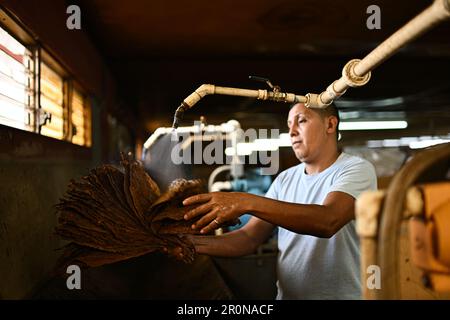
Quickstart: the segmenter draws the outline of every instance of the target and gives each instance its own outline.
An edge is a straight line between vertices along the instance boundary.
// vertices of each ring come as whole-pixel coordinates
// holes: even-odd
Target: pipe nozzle
[[[175,112],[174,117],[172,128],[176,129],[177,127],[178,129],[179,124],[183,118],[185,110],[186,110],[190,107],[184,102],[182,102],[180,106],[177,108]]]

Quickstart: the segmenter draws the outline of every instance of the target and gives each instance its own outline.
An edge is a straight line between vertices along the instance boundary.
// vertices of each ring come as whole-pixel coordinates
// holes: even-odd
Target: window
[[[0,125],[8,126],[37,133],[60,140],[68,141],[81,146],[90,147],[92,142],[91,123],[91,108],[88,97],[80,85],[75,84],[75,80],[60,63],[37,43],[23,27],[9,16],[5,11],[0,8]]]
[[[0,123],[9,126],[30,131],[34,131],[34,99],[33,95],[34,91],[33,80],[33,60],[32,53],[23,45],[15,39],[5,30],[0,27]]]

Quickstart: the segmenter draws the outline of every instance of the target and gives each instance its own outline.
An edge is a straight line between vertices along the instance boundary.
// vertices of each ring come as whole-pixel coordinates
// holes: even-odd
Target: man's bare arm
[[[250,213],[257,217],[274,225],[278,225],[297,233],[313,235],[314,236],[328,238],[332,236],[346,224],[354,218],[354,205],[355,199],[351,196],[343,192],[330,192],[322,205],[302,204],[298,204],[275,200],[246,193],[215,192],[206,194],[193,196],[185,200],[183,204],[195,204],[197,203],[202,204],[189,212],[185,218],[188,220],[201,215],[203,217],[192,227],[201,229],[203,233],[207,233],[219,227],[213,220],[221,222],[232,220],[245,213]]]
[[[227,257],[236,257],[250,254],[255,252],[258,246],[268,239],[274,228],[274,226],[267,222],[253,216],[246,225],[240,229],[218,236],[195,236],[189,237],[193,242],[198,253],[216,256]]]

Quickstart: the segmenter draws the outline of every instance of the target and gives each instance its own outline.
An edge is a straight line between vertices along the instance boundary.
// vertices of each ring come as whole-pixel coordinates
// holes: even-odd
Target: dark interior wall
[[[57,250],[63,243],[52,233],[56,223],[54,206],[65,191],[69,181],[88,173],[89,169],[108,160],[111,146],[114,146],[116,137],[108,134],[107,114],[115,115],[116,104],[115,81],[109,73],[101,57],[83,30],[79,31],[69,31],[66,27],[66,1],[0,1],[1,6],[14,16],[28,31],[32,32],[35,39],[59,61],[89,94],[92,107],[93,144],[91,148],[80,147],[67,142],[57,140],[0,125],[0,290],[0,299],[20,299],[32,294],[33,290],[43,282],[50,273],[59,254]]]
[[[1,277],[0,286],[0,299],[19,299],[28,296],[48,275],[60,253],[55,250],[63,244],[53,233],[56,222],[54,206],[62,195],[70,179],[86,174],[91,164],[92,154],[91,150],[48,138],[41,137],[10,128],[2,127],[0,133],[0,174],[1,178],[0,193],[0,273]]]

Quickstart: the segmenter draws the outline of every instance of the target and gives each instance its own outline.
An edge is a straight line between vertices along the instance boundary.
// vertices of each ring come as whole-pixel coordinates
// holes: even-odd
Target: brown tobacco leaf
[[[58,217],[58,224],[55,231],[62,238],[69,241],[58,263],[59,270],[72,263],[87,267],[95,267],[143,255],[157,250],[172,254],[186,262],[192,262],[195,255],[194,245],[183,234],[198,233],[191,228],[193,221],[184,221],[183,216],[192,206],[184,207],[181,202],[188,197],[205,191],[199,180],[175,180],[165,193],[161,195],[159,187],[145,171],[140,163],[128,157],[122,156],[122,170],[111,165],[103,165],[92,170],[78,181],[71,181],[65,194],[56,206]],[[182,255],[177,254],[181,251]]]
[[[160,191],[157,185],[148,175],[140,164],[127,157],[122,154],[122,160],[121,164],[125,167],[124,188],[124,193],[130,208],[134,211],[142,223],[144,223],[146,211],[151,205],[160,195]]]
[[[194,221],[184,221],[184,215],[194,206],[183,206],[182,201],[186,198],[193,195],[201,193],[205,191],[199,180],[194,180],[188,181],[183,179],[179,179],[172,182],[168,189],[149,209],[149,215],[151,219],[151,224],[152,228],[155,233],[198,233],[198,231],[194,231],[191,226]]]
[[[205,190],[200,180],[189,180],[179,179],[172,182],[168,189],[150,208],[150,216],[153,217],[151,224],[153,230],[160,234],[173,234],[182,233],[199,234],[199,230],[193,230],[191,225],[199,219],[197,219],[188,221],[184,220],[184,215],[197,206],[183,206],[182,201],[188,197],[194,195],[205,192]],[[240,223],[239,219],[230,223],[226,223],[221,226],[228,226]]]

